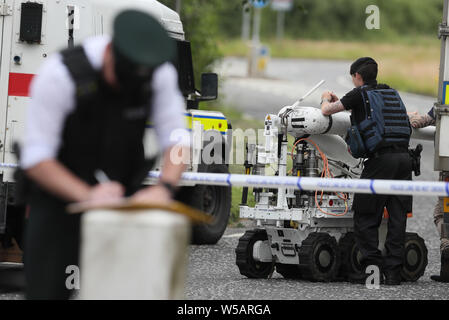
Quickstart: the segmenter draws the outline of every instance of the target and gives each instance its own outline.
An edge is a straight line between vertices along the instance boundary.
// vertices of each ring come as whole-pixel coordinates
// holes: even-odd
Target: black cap
[[[350,70],[350,74],[353,75],[357,73],[360,74],[366,84],[367,83],[375,82],[377,78],[378,72],[378,66],[377,62],[373,59],[369,57],[364,57],[356,60],[351,66]]]
[[[120,13],[116,18],[114,24],[113,46],[115,51],[134,64],[150,68],[154,68],[168,61],[174,61],[176,53],[174,40],[170,38],[167,32],[159,22],[149,14],[135,10],[127,10]]]
[[[359,71],[365,67],[370,65],[374,65],[376,66],[376,70],[378,65],[376,61],[370,57],[363,57],[358,59],[351,65],[350,72],[351,76],[352,75],[356,73],[360,73]]]

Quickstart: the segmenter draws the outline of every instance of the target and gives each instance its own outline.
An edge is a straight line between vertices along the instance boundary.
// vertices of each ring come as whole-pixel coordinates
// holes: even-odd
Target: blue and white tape
[[[422,196],[432,196],[449,197],[449,183],[444,182],[426,181],[383,180],[342,179],[329,179],[302,177],[289,177],[267,176],[224,174],[202,173],[187,172],[182,175],[181,183],[190,184],[242,187],[271,188],[283,188],[310,191],[320,190],[332,192],[362,193],[367,194],[406,195]],[[16,164],[0,163],[0,168],[5,168],[14,169],[19,166]],[[148,176],[151,179],[159,179],[161,172],[157,171],[151,171]]]
[[[243,187],[270,188],[283,188],[310,191],[320,190],[332,192],[362,193],[369,194],[404,195],[434,196],[449,197],[449,184],[445,182],[424,181],[384,180],[341,179],[329,179],[300,177],[257,176],[253,175],[221,174],[199,173],[187,172],[182,175],[182,183],[191,183],[207,185]],[[149,177],[155,179],[159,178],[161,172],[150,172]]]
[[[19,167],[17,164],[16,164],[0,163],[0,168],[8,168],[15,169]]]

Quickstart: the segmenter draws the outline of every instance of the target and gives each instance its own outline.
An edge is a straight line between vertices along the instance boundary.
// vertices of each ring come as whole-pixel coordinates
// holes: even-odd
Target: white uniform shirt
[[[28,108],[24,143],[22,147],[21,165],[23,169],[28,169],[46,160],[56,159],[62,140],[62,134],[66,119],[75,109],[75,85],[67,68],[63,62],[61,54],[55,54],[46,61],[31,84],[31,101]],[[185,111],[185,104],[184,99],[178,87],[178,79],[176,70],[172,64],[166,63],[155,70],[153,78],[153,95],[151,119],[154,126],[159,146],[164,151],[177,143],[188,147],[191,139],[185,127],[184,115]],[[98,71],[102,68],[105,50],[110,41],[109,37],[103,36],[88,39],[83,44],[86,54],[93,67]],[[172,134],[176,132],[176,142]]]

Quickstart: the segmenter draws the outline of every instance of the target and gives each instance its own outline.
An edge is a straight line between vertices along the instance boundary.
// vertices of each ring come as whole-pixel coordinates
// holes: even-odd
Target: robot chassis
[[[363,271],[360,262],[361,254],[355,242],[353,230],[352,194],[346,194],[317,191],[313,192],[281,188],[275,189],[253,188],[255,206],[248,206],[248,188],[244,188],[240,210],[240,218],[255,220],[256,228],[248,231],[240,238],[236,250],[236,262],[241,274],[249,278],[270,278],[275,270],[286,279],[302,279],[317,282],[344,281],[349,274]],[[322,115],[320,110],[312,107],[298,107],[297,104],[291,107],[286,107],[277,115],[269,114],[265,120],[265,145],[247,144],[246,174],[261,175],[269,174],[269,169],[277,176],[330,177],[357,179],[363,168],[363,161],[356,160],[350,154],[343,137],[350,124],[349,114],[342,113],[327,117]],[[404,281],[416,281],[424,274],[427,264],[427,249],[424,241],[417,233],[406,233],[404,261],[401,274]],[[379,230],[379,248],[383,253],[387,230],[387,218],[388,214],[385,209],[385,216]],[[288,136],[295,137],[295,142],[290,154],[288,148]],[[292,157],[292,164],[288,163],[287,158]],[[293,167],[290,172],[286,167]]]

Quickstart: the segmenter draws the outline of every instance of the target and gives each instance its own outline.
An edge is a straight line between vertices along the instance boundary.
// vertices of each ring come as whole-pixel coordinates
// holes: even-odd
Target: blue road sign
[[[265,57],[269,56],[270,52],[270,49],[266,46],[261,46],[260,50],[259,51],[260,56]]]
[[[263,8],[269,5],[270,4],[270,0],[251,0],[251,4],[256,8]]]

